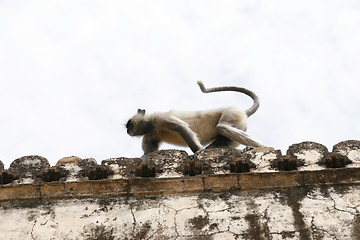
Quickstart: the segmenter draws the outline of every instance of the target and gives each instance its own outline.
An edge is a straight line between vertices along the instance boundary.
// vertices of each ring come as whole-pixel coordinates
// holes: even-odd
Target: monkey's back
[[[226,122],[242,130],[246,131],[247,117],[245,112],[242,108],[235,106],[223,108],[208,110],[193,112],[180,112],[172,111],[171,114],[187,123],[189,127],[192,131],[196,133],[199,140],[202,145],[206,145],[212,142],[219,134],[216,127],[220,122]]]
[[[201,144],[204,145],[209,144],[218,134],[216,127],[222,114],[222,109],[216,109],[214,110],[209,110],[193,112],[172,112],[173,115],[187,123],[190,129],[197,134],[197,136]]]

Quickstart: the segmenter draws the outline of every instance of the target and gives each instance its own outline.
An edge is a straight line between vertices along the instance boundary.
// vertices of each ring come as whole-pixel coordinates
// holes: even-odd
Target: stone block
[[[221,148],[216,148],[212,149],[205,149],[197,151],[194,155],[194,160],[200,161],[203,166],[203,174],[226,174],[230,173],[230,164],[234,162],[236,159],[236,154],[234,150],[233,149]]]
[[[81,158],[75,156],[71,156],[69,157],[65,157],[59,160],[58,161],[56,164],[57,165],[74,164],[76,164],[82,160]]]
[[[113,158],[107,159],[102,161],[101,165],[109,167],[113,172],[113,175],[110,177],[113,179],[135,178],[135,173],[136,169],[140,164],[143,161],[139,158],[129,158],[121,157],[119,158]]]
[[[9,173],[15,176],[19,177],[19,183],[31,183],[38,179],[37,177],[43,173],[44,171],[50,167],[50,165],[47,159],[43,157],[36,155],[33,155],[29,156],[25,156],[17,159],[13,161],[10,165],[9,169]]]
[[[273,172],[277,170],[272,166],[271,165],[272,162],[277,159],[281,156],[281,154],[280,150],[275,150],[272,148],[256,148],[245,152],[242,155],[244,159],[245,163],[247,161],[252,163],[256,166],[251,168],[251,171],[256,172]]]
[[[323,145],[318,143],[307,141],[296,144],[291,145],[287,151],[287,154],[292,157],[296,159],[298,167],[299,166],[301,166],[297,169],[302,170],[321,170],[325,168],[324,166],[319,165],[328,154],[329,153],[327,148]]]
[[[160,150],[147,154],[146,157],[148,162],[152,162],[155,164],[156,168],[156,173],[157,171],[156,177],[162,178],[173,177],[181,177],[185,174],[180,170],[184,163],[189,161],[190,159],[189,155],[184,151],[182,150]]]
[[[349,167],[360,167],[360,141],[356,140],[349,140],[347,141],[343,141],[333,146],[333,152],[336,153],[341,154],[339,155],[346,156],[352,163],[346,166]]]
[[[64,158],[59,160],[56,166],[56,170],[66,175],[65,180],[67,182],[72,182],[81,181],[82,177],[87,177],[90,170],[97,166],[96,160],[92,158],[84,159],[79,160],[79,158],[74,156],[73,157],[69,157],[66,161],[61,161],[66,158]]]

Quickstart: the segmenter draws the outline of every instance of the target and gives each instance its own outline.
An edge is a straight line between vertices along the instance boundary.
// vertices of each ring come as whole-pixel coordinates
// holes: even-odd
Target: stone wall
[[[27,156],[17,159],[5,171],[0,161],[0,239],[181,239],[360,239],[360,141],[344,141],[334,146],[331,152],[320,143],[306,142],[291,145],[285,156],[280,151],[269,148],[248,150],[241,153],[226,149],[201,150],[191,157],[185,151],[173,150],[164,150],[150,154],[145,162],[137,158],[116,158],[104,160],[99,166],[94,159],[82,159],[75,157],[62,158],[55,166],[50,166],[45,158],[38,156]]]

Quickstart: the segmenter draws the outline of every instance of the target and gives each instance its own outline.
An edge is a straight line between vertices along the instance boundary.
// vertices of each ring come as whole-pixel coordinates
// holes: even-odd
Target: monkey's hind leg
[[[168,129],[169,129],[178,133],[194,153],[199,150],[203,148],[201,144],[197,138],[195,133],[191,130],[185,122],[175,117],[164,118],[163,121],[164,125],[166,125]]]
[[[232,146],[233,144],[234,146],[234,141],[230,139],[229,138],[222,135],[218,135],[214,141],[209,145],[205,148],[207,149],[222,148],[227,148]]]
[[[216,127],[216,128],[220,134],[225,136],[230,139],[238,142],[242,144],[247,146],[260,147],[266,147],[265,145],[255,139],[247,133],[246,132],[225,123],[219,123]]]

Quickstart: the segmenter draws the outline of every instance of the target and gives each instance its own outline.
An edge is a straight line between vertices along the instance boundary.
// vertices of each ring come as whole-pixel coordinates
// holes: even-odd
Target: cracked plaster
[[[325,168],[317,164],[323,157],[323,154],[320,152],[316,150],[305,150],[300,153],[295,153],[294,155],[298,158],[305,161],[305,162],[304,166],[300,167],[299,170],[321,170],[325,169]]]
[[[295,223],[296,217],[303,216],[304,225],[311,233],[311,238],[316,240],[319,236],[324,239],[352,239],[357,233],[353,227],[360,210],[360,187],[356,185],[351,187],[331,187],[327,189],[316,188],[308,189],[298,202],[300,215],[294,214],[295,208],[287,201],[283,190],[273,191],[261,191],[222,193],[210,193],[145,197],[102,198],[57,200],[42,202],[35,201],[31,204],[16,202],[2,202],[0,209],[0,219],[7,219],[0,226],[0,239],[95,239],[99,236],[106,236],[100,239],[188,239],[195,236],[205,239],[251,239],[257,237],[268,239],[301,239],[301,231]],[[287,190],[289,194],[297,194],[296,190]]]
[[[271,165],[271,161],[277,159],[279,154],[274,151],[263,152],[259,151],[260,152],[253,152],[255,153],[249,152],[244,154],[246,155],[250,155],[251,157],[251,161],[257,166],[256,169],[250,171],[255,172],[275,172],[279,170],[277,170],[272,168]]]
[[[321,237],[325,239],[352,239],[356,231],[355,229],[348,226],[357,225],[352,224],[357,216],[360,214],[359,208],[360,204],[360,191],[359,187],[352,187],[344,193],[340,193],[329,187],[327,190],[326,196],[318,189],[311,192],[302,200],[301,204],[302,206],[301,211],[304,216],[304,220],[308,228],[312,229],[312,237],[314,238]]]

